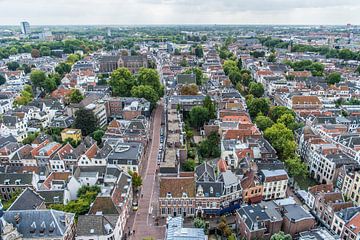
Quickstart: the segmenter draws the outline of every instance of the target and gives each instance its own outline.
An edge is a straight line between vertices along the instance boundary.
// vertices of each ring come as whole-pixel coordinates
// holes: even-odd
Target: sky
[[[32,25],[108,25],[117,24],[121,25],[140,24],[289,24],[330,25],[360,24],[360,0],[0,0],[0,25],[18,25],[20,21],[26,20]]]

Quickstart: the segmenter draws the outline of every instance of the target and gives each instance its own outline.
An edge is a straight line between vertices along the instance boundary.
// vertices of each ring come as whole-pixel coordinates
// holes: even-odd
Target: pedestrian
[[[135,235],[135,230],[133,230],[133,235]]]
[[[143,198],[143,194],[141,194],[141,198]]]

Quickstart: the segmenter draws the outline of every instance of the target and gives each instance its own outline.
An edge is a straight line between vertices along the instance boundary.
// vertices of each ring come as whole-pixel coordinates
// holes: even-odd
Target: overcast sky
[[[0,25],[17,25],[21,20],[26,20],[35,25],[101,24],[207,24],[306,24],[360,24],[360,0],[0,0]]]

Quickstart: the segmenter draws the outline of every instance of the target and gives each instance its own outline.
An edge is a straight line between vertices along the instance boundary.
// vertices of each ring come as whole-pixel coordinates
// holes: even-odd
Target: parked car
[[[132,207],[133,211],[137,211],[138,209],[138,203],[137,202],[133,202]]]

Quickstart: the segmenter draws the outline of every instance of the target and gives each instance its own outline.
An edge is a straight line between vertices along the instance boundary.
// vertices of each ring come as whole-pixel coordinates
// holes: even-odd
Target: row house
[[[321,192],[317,194],[316,193],[314,207],[313,209],[315,213],[323,222],[326,226],[330,227],[334,217],[335,212],[337,212],[345,208],[351,207],[353,206],[352,202],[348,202],[344,201],[342,194],[339,192]]]
[[[312,229],[315,225],[315,218],[301,206],[294,204],[281,205],[273,201],[272,201],[258,203],[260,204],[246,205],[242,206],[236,213],[236,218],[237,226],[240,232],[240,236],[246,239],[269,239],[274,234],[282,231],[295,237],[298,233]]]
[[[202,209],[202,204],[196,205],[196,186],[195,179],[194,175],[180,173],[179,176],[173,177],[161,177],[160,180],[159,210],[161,216],[196,216],[196,208],[198,207]],[[198,214],[201,215],[202,211],[198,211]]]
[[[341,210],[335,213],[331,225],[331,230],[337,234],[342,239],[357,239],[358,234],[353,231],[359,231],[358,222],[359,224],[360,208],[358,207],[350,207]],[[352,228],[351,225],[355,225]]]
[[[339,184],[339,187],[346,198],[351,200],[356,206],[360,206],[360,190],[359,192],[360,186],[360,169],[358,165],[355,167],[343,167],[342,170],[344,172],[341,178],[341,183],[343,184]]]
[[[28,123],[24,117],[24,115],[12,114],[7,114],[3,115],[1,120],[0,123],[0,136],[4,137],[13,136],[20,142],[24,140],[27,136],[28,132],[27,131],[28,126],[27,125]]]
[[[263,192],[264,200],[272,200],[280,198],[285,198],[286,196],[287,188],[289,177],[287,173],[284,169],[272,170],[266,170],[264,169],[260,171],[260,177],[263,187]]]
[[[37,188],[37,184],[39,179],[38,175],[34,173],[0,173],[0,191],[2,199],[7,200],[11,199],[11,197],[19,191],[23,191],[25,189],[29,187],[35,189]]]

